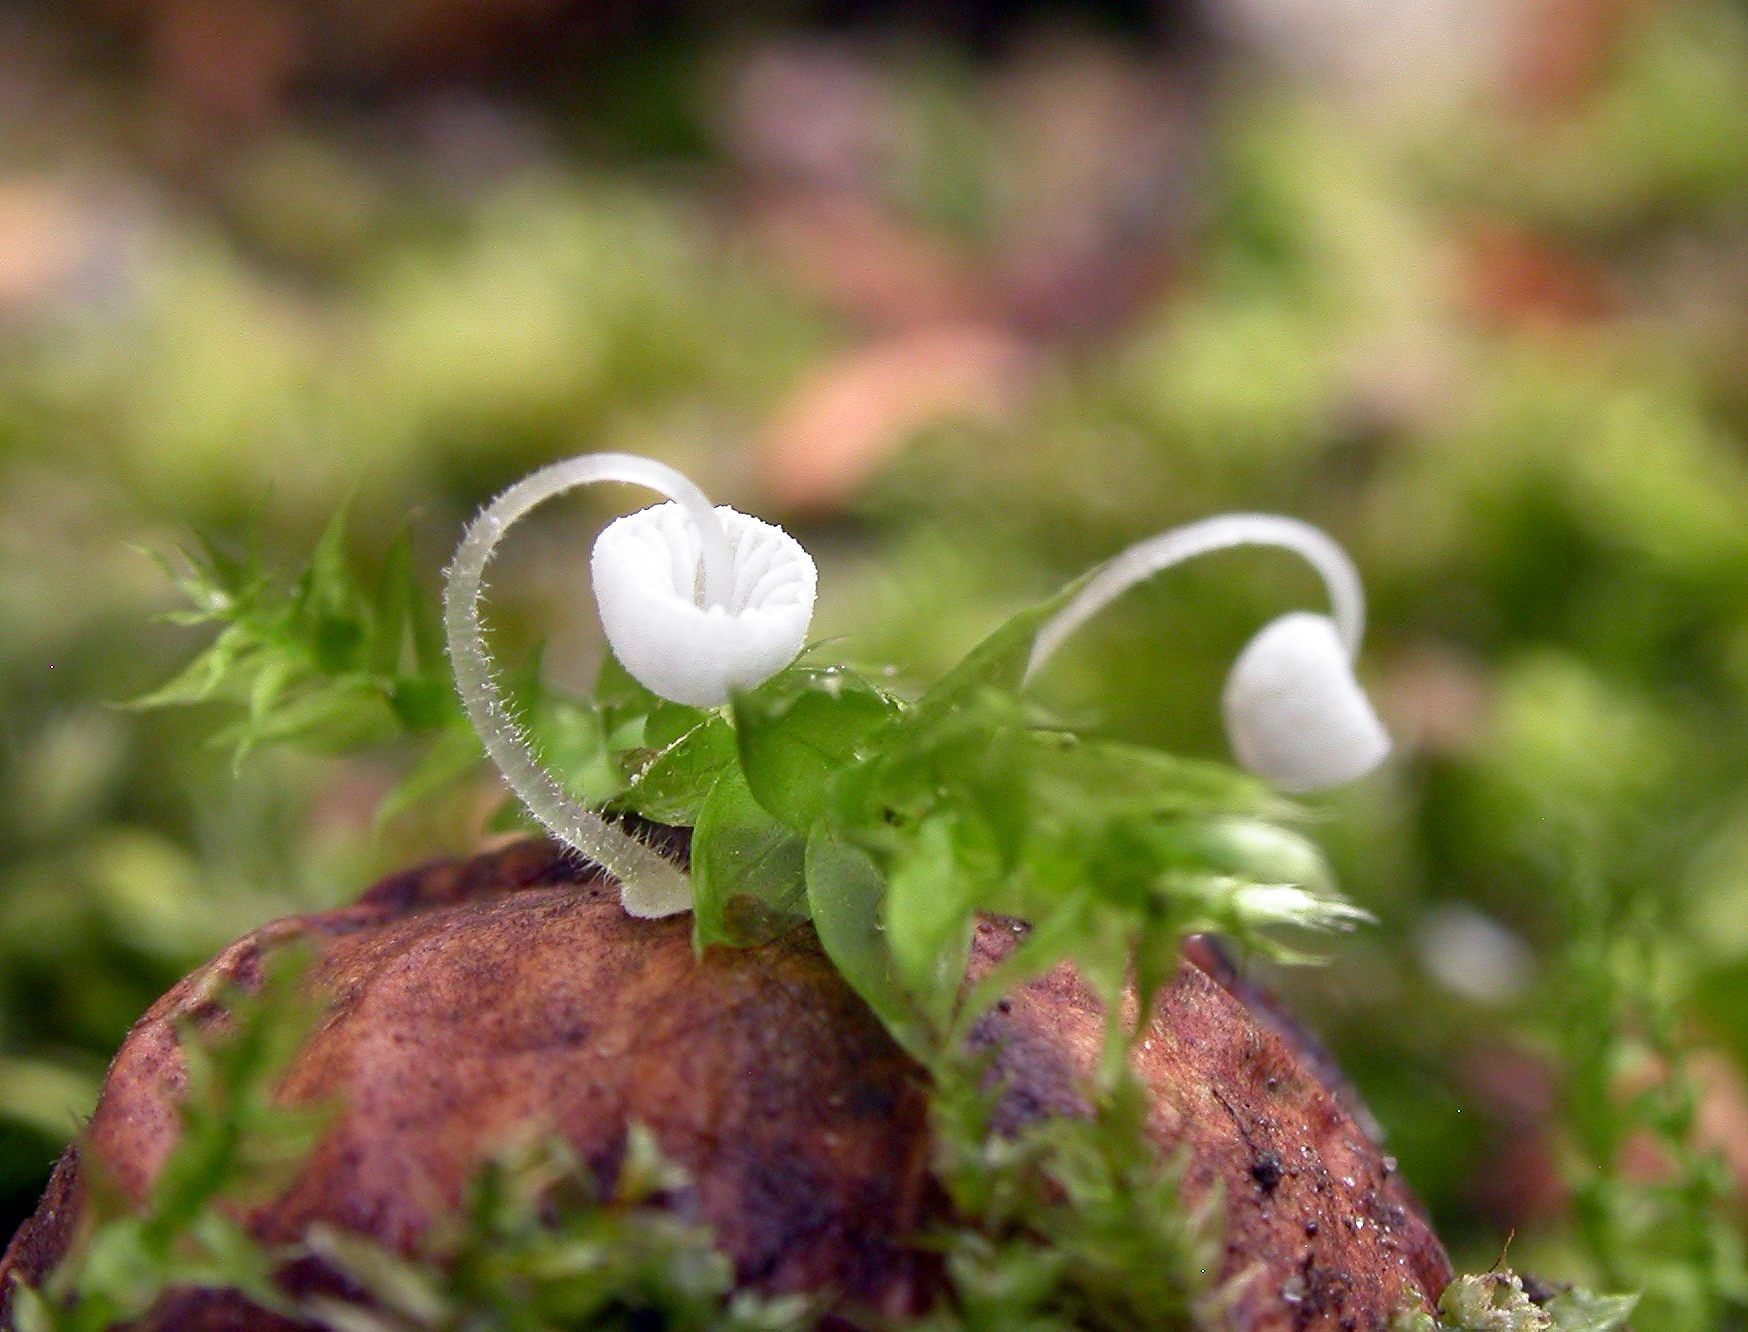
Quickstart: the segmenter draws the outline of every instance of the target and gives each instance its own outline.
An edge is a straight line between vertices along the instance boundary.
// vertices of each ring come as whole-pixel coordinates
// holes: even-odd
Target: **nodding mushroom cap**
[[[700,584],[702,565],[698,530],[681,505],[669,501],[623,517],[606,527],[595,544],[591,564],[592,582],[602,624],[615,656],[632,676],[660,697],[701,708],[725,704],[735,690],[752,688],[788,665],[804,647],[816,594],[817,576],[814,562],[801,545],[781,529],[722,505],[714,508],[728,541],[733,571],[724,605],[705,605]]]
[[[1276,619],[1254,637],[1231,668],[1223,696],[1228,735],[1239,763],[1288,791],[1305,792],[1338,785],[1369,773],[1388,755],[1392,744],[1351,670],[1364,630],[1364,594],[1359,574],[1348,554],[1325,532],[1294,517],[1234,512],[1189,523],[1133,545],[1095,573],[1037,632],[1024,678],[1031,680],[1068,635],[1127,589],[1161,571],[1202,554],[1238,546],[1276,547],[1294,552],[1311,564],[1326,584],[1335,616],[1298,612]]]
[[[1390,753],[1391,741],[1353,673],[1348,654],[1334,621],[1320,613],[1296,612],[1278,618],[1261,630],[1239,655],[1227,679],[1223,701],[1228,734],[1236,756],[1244,766],[1289,791],[1309,792],[1339,785],[1372,771]]]

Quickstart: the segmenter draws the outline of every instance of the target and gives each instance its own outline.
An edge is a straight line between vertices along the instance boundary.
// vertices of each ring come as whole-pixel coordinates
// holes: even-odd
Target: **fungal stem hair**
[[[642,485],[668,496],[683,507],[700,534],[703,605],[726,605],[732,586],[731,554],[723,527],[704,493],[678,470],[650,459],[619,453],[595,453],[552,464],[526,477],[494,500],[470,525],[445,576],[445,633],[460,696],[489,756],[531,813],[554,835],[620,879],[626,911],[639,916],[664,916],[691,906],[688,875],[664,856],[568,795],[556,778],[541,764],[524,729],[516,722],[496,679],[480,613],[485,571],[499,541],[516,521],[545,500],[582,485],[611,481]]]

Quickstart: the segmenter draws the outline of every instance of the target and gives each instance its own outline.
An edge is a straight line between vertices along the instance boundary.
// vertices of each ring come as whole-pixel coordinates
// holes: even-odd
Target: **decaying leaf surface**
[[[82,1197],[80,1150],[100,1156],[108,1178],[142,1198],[175,1139],[177,1095],[186,1075],[175,1023],[212,1016],[223,981],[255,979],[265,951],[296,937],[320,944],[319,982],[333,1003],[286,1086],[290,1097],[337,1099],[345,1106],[294,1186],[250,1220],[263,1239],[292,1242],[318,1219],[411,1249],[436,1215],[453,1208],[491,1148],[533,1123],[561,1131],[602,1178],[614,1177],[629,1121],[642,1121],[695,1181],[674,1205],[710,1223],[742,1280],[769,1291],[835,1292],[844,1306],[900,1315],[924,1307],[940,1277],[936,1260],[906,1241],[944,1217],[945,1200],[930,1178],[924,1077],[841,980],[805,927],[760,948],[692,953],[689,919],[632,920],[619,908],[615,883],[582,873],[550,842],[524,842],[488,856],[416,870],[378,883],[356,906],[275,923],[245,937],[163,997],[138,1023],[117,1057],[83,1146],[63,1158],[40,1208],[0,1260],[0,1289],[42,1278],[67,1246]],[[1240,1329],[1384,1329],[1404,1302],[1427,1307],[1450,1276],[1444,1251],[1373,1144],[1284,1041],[1198,968],[1187,965],[1165,995],[1137,1060],[1156,1102],[1151,1125],[1161,1141],[1190,1149],[1189,1190],[1223,1189],[1228,1215],[1226,1274],[1249,1273],[1232,1313]],[[1010,1084],[1000,1113],[1008,1124],[1083,1108],[1078,1087],[1098,1051],[1102,1019],[1096,999],[1062,968],[1017,991],[976,1029]],[[192,1332],[288,1327],[226,1295],[174,1299],[150,1326]],[[989,920],[980,925],[972,971],[985,972],[1014,946],[1012,927]],[[287,1274],[291,1286],[322,1287],[333,1279],[311,1260]]]

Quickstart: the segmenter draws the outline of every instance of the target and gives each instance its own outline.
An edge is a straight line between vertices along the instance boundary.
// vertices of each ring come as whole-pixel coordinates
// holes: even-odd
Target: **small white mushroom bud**
[[[586,483],[613,481],[645,485],[675,500],[611,524],[597,544],[591,570],[608,638],[628,670],[657,695],[698,706],[719,705],[735,687],[751,687],[787,665],[804,644],[814,598],[816,571],[805,551],[782,531],[724,508],[715,510],[695,484],[670,466],[632,455],[601,452],[559,462],[527,476],[491,503],[470,525],[445,578],[445,628],[459,694],[488,754],[525,805],[552,833],[620,879],[622,906],[634,917],[660,917],[690,910],[692,898],[688,875],[658,852],[571,797],[537,757],[498,687],[480,616],[485,570],[499,541],[514,523],[544,500]]]
[[[1355,679],[1334,621],[1321,614],[1297,611],[1274,620],[1251,640],[1234,664],[1226,682],[1223,700],[1228,737],[1241,764],[1290,792],[1307,792],[1342,784],[1372,771],[1388,754],[1391,742],[1369,701]]]
[[[596,542],[591,563],[592,581],[602,625],[616,657],[634,678],[661,697],[698,707],[718,707],[737,689],[750,689],[790,664],[804,647],[815,598],[817,577],[813,559],[787,532],[722,505],[714,511],[725,532],[731,561],[731,581],[723,604],[702,605],[699,531],[679,504],[669,502],[620,518],[604,530]]]
[[[1228,514],[1189,524],[1134,545],[1114,559],[1038,632],[1025,676],[1029,681],[1068,635],[1128,588],[1166,568],[1205,552],[1242,545],[1269,545],[1291,550],[1305,558],[1320,573],[1330,594],[1334,617],[1301,612],[1284,616],[1264,628],[1241,653],[1228,678],[1223,702],[1229,738],[1239,763],[1289,791],[1306,792],[1340,784],[1371,772],[1388,754],[1391,742],[1351,670],[1363,633],[1365,599],[1357,570],[1340,546],[1320,530],[1295,518],[1258,514]]]

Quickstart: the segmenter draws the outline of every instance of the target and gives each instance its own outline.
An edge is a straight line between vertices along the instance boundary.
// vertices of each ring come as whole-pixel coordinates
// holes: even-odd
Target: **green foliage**
[[[1638,1296],[1601,1296],[1580,1287],[1569,1287],[1544,1299],[1534,1299],[1526,1292],[1522,1279],[1508,1270],[1455,1278],[1441,1295],[1436,1316],[1421,1310],[1406,1312],[1396,1319],[1392,1332],[1610,1332],[1625,1327],[1638,1302]]]
[[[269,955],[256,993],[233,989],[211,996],[222,1017],[204,1022],[187,1019],[180,1030],[189,1075],[179,1109],[180,1133],[143,1206],[136,1208],[103,1174],[100,1156],[85,1152],[91,1200],[67,1257],[40,1289],[15,1288],[15,1319],[20,1332],[97,1332],[144,1315],[166,1291],[181,1287],[231,1288],[272,1311],[290,1314],[295,1309],[274,1283],[273,1274],[285,1257],[257,1243],[238,1221],[237,1210],[273,1198],[313,1147],[328,1116],[322,1106],[286,1105],[278,1100],[280,1082],[320,1013],[306,987],[308,955],[288,948]]]
[[[1573,934],[1557,977],[1561,997],[1545,1033],[1559,1057],[1570,1152],[1568,1167],[1577,1232],[1601,1279],[1614,1288],[1638,1290],[1650,1326],[1699,1332],[1748,1315],[1748,1273],[1742,1233],[1732,1214],[1737,1190],[1719,1151],[1701,1144],[1698,1133],[1699,1091],[1691,1066],[1692,1053],[1666,971],[1674,961],[1652,905],[1631,898],[1607,906],[1594,891],[1576,904]],[[1631,1169],[1630,1154],[1650,1146],[1661,1160],[1652,1174]]]
[[[748,787],[767,810],[796,832],[805,833],[825,809],[828,781],[847,763],[859,757],[865,742],[898,712],[898,701],[845,667],[789,669],[735,700],[734,711],[740,762]]]
[[[283,593],[276,593],[253,548],[239,558],[206,541],[199,556],[185,555],[182,570],[166,557],[159,559],[193,607],[165,617],[178,625],[221,625],[216,639],[174,680],[130,705],[141,710],[222,700],[241,706],[246,715],[214,738],[234,746],[238,763],[261,743],[300,740],[344,748],[404,731],[419,734],[454,726],[461,713],[450,682],[434,607],[417,583],[407,531],[395,539],[373,587],[362,580],[345,553],[347,508],[334,515],[318,543],[308,569]]]
[[[729,767],[715,780],[700,810],[693,836],[692,875],[695,942],[700,950],[712,943],[744,945],[767,941],[810,915],[805,870],[806,840],[767,812],[754,798],[738,765]]]
[[[620,798],[623,803],[645,817],[664,823],[689,826],[697,822],[707,796],[722,775],[735,764],[736,738],[733,726],[725,716],[707,714],[666,745],[653,751],[627,784]],[[651,729],[665,720],[663,709],[652,713],[645,727]]]
[[[1730,1171],[1715,1147],[1701,1143],[1694,1040],[1686,1014],[1692,950],[1685,938],[1680,889],[1660,880],[1658,860],[1680,853],[1670,840],[1684,838],[1666,808],[1682,801],[1684,779],[1670,721],[1563,655],[1544,652],[1518,664],[1508,677],[1499,712],[1506,732],[1489,775],[1495,800],[1516,852],[1554,887],[1545,906],[1559,927],[1559,941],[1547,950],[1546,1008],[1527,1023],[1557,1069],[1566,1175],[1575,1237],[1600,1285],[1640,1292],[1639,1323],[1676,1332],[1700,1332],[1748,1315],[1748,1271]],[[1648,1153],[1657,1161],[1653,1169],[1633,1166]]]
[[[1292,814],[1291,808],[1250,780],[1215,765],[1191,763],[1147,748],[1087,739],[1040,722],[1014,693],[1033,632],[1057,601],[1015,615],[915,704],[903,708],[839,702],[845,726],[835,751],[817,738],[825,703],[813,712],[737,709],[743,753],[779,750],[788,728],[804,734],[792,746],[809,757],[786,775],[807,800],[790,798],[773,777],[748,783],[773,816],[815,812],[807,856],[808,895],[822,940],[845,975],[920,1057],[946,1052],[1001,990],[1071,957],[1117,1013],[1127,979],[1137,977],[1143,1009],[1175,970],[1182,937],[1195,929],[1220,928],[1257,947],[1273,948],[1266,926],[1341,927],[1363,916],[1328,895],[1328,875],[1312,846],[1272,821]],[[979,911],[1017,916],[1033,926],[1029,940],[989,983],[965,996],[961,983],[973,919]],[[837,699],[879,697],[839,685]],[[1113,1019],[1110,1060],[1120,1058],[1117,1024]]]
[[[343,753],[399,740],[413,748],[414,760],[376,809],[379,827],[479,771],[484,751],[460,707],[442,640],[437,605],[415,575],[408,531],[397,536],[374,579],[347,555],[347,509],[340,509],[323,532],[308,567],[281,593],[252,548],[239,558],[209,540],[198,557],[185,555],[182,568],[160,559],[192,607],[163,617],[182,625],[219,624],[220,632],[171,682],[128,705],[137,711],[218,702],[241,706],[245,716],[215,733],[213,743],[233,746],[236,765],[261,746],[288,745]],[[506,682],[508,696],[549,764],[578,798],[676,825],[695,822],[714,779],[735,759],[735,735],[728,718],[659,699],[639,685],[608,655],[592,699],[572,698],[543,682],[539,651]]]
[[[322,1297],[308,1301],[304,1310],[338,1332],[557,1332],[658,1327],[676,1332],[800,1332],[814,1322],[808,1300],[794,1296],[768,1300],[734,1290],[734,1267],[713,1245],[710,1230],[659,1205],[663,1197],[687,1186],[686,1174],[664,1158],[647,1128],[633,1124],[613,1191],[602,1195],[561,1138],[540,1136],[509,1147],[485,1166],[459,1216],[429,1237],[419,1261],[408,1260],[369,1239],[317,1225],[307,1237],[308,1248],[363,1288],[368,1305]]]
[[[928,1064],[934,1052],[935,1032],[901,976],[893,954],[884,941],[880,910],[884,886],[878,866],[864,850],[841,839],[822,821],[809,836],[805,864],[807,894],[815,930],[838,971],[873,1010],[896,1041],[918,1059]]]
[[[951,1300],[916,1325],[928,1332],[1064,1332],[1071,1330],[1218,1327],[1226,1289],[1216,1281],[1223,1253],[1222,1210],[1217,1193],[1189,1206],[1180,1198],[1180,1163],[1161,1159],[1144,1131],[1148,1098],[1131,1075],[1098,1094],[1092,1116],[1047,1119],[1009,1136],[992,1131],[990,1119],[998,1093],[983,1086],[976,1061],[965,1061],[938,1081],[933,1102],[937,1173],[967,1224],[939,1236],[951,1282]]]

